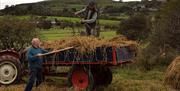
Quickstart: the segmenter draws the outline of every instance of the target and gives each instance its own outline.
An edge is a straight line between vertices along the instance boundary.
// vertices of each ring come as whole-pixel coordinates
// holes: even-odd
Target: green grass
[[[116,76],[118,76],[124,79],[140,80],[150,80],[155,79],[153,80],[163,81],[164,77],[164,70],[156,69],[152,70],[148,72],[149,71],[145,72],[141,71],[136,68],[136,69],[129,68],[127,67],[128,68],[117,69],[113,70],[114,74],[116,74]]]
[[[116,31],[107,31],[105,32],[101,32],[100,37],[103,38],[112,38],[116,36]]]
[[[66,38],[72,36],[71,31],[66,29],[66,30],[59,29],[53,28],[52,29],[46,30],[40,30],[41,38],[42,36],[43,40],[56,40]]]
[[[112,84],[107,87],[101,87],[97,90],[100,91],[175,91],[174,89],[170,88],[170,87],[163,84],[164,76],[164,72],[165,71],[156,69],[146,72],[141,71],[136,68],[134,69],[126,67],[124,68],[118,68],[113,70],[113,79]]]
[[[117,67],[114,69],[112,69],[113,74],[113,78],[112,83],[108,86],[103,86],[96,89],[96,91],[176,91],[168,86],[163,84],[164,74],[164,70],[155,69],[150,71],[146,72],[141,71],[136,68],[134,69],[127,66],[126,66],[122,68],[121,67]],[[39,90],[38,90],[34,86],[33,91],[70,91],[76,91],[71,88],[67,88],[67,86],[65,86],[67,82],[67,78],[61,77],[46,77],[46,81],[41,85],[40,84]],[[26,81],[23,83],[15,85],[5,86],[1,86],[0,91],[23,91],[27,82],[27,78]],[[65,89],[67,90],[64,90]]]
[[[56,28],[52,28],[48,30],[40,30],[40,33],[43,40],[56,40],[65,38],[70,37],[72,37],[73,36],[71,32],[72,32],[72,29],[68,28],[63,30],[63,29]],[[114,31],[107,31],[105,32],[101,32],[100,37],[103,38],[111,38],[115,36],[116,36],[116,32]]]

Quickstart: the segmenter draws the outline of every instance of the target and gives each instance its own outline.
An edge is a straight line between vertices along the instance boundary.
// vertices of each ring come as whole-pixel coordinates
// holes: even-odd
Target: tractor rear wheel
[[[14,83],[19,81],[21,76],[21,65],[18,58],[8,55],[2,55],[4,56],[0,56],[0,84],[7,85]]]

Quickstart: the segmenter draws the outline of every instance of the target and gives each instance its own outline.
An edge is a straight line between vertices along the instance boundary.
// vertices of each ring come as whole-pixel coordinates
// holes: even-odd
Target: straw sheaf
[[[136,49],[138,43],[134,42],[136,41],[131,41],[126,38],[127,37],[122,36],[118,36],[114,38],[109,40],[107,39],[101,39],[94,37],[76,36],[78,37],[73,37],[62,40],[51,41],[45,42],[43,44],[44,48],[51,48],[55,50],[68,47],[75,46],[80,53],[85,53],[95,51],[96,48],[99,47],[108,47],[112,46],[117,47],[122,47],[127,46],[132,49]]]
[[[180,90],[180,56],[176,58],[169,66],[166,72],[165,79],[164,83],[170,85],[176,89]]]

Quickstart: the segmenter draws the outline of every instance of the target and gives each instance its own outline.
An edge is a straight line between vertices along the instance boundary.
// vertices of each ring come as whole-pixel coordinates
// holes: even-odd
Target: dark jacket
[[[86,7],[85,14],[85,20],[87,23],[93,26],[94,25],[95,27],[96,23],[98,16],[98,12],[95,10],[91,10],[87,8]],[[86,21],[86,20],[87,20],[88,21]],[[92,22],[91,23],[91,21],[92,21]]]
[[[29,62],[28,67],[31,69],[38,68],[42,68],[43,60],[43,59],[37,57],[33,57],[36,55],[40,53],[43,54],[43,53],[47,53],[47,51],[46,51],[41,48],[39,48],[31,47],[30,49],[29,47],[28,54],[28,64]]]
[[[85,19],[83,22],[88,24],[91,25],[96,25],[96,22],[98,18],[98,11],[96,10],[92,10],[87,7],[77,12],[77,14],[81,14],[81,13],[85,14],[84,20]]]

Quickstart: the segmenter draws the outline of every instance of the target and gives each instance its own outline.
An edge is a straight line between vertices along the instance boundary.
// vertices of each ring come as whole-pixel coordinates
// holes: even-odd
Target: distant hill
[[[46,2],[51,1],[49,2],[54,3],[59,4],[57,3],[62,4],[87,4],[89,0],[49,0]],[[96,0],[97,4],[101,5],[105,5],[114,3],[116,3],[111,0]]]
[[[48,0],[44,1],[35,3],[21,4],[15,6],[11,6],[7,7],[4,9],[0,11],[0,15],[31,15],[48,16],[61,16],[70,17],[74,17],[74,12],[79,10],[85,7],[87,4],[89,0]],[[138,8],[142,6],[152,6],[156,4],[148,2],[146,5],[146,3],[138,2],[128,2],[124,3],[120,2],[116,2],[111,0],[96,0],[98,7],[101,12],[101,17],[99,18],[110,19],[122,20],[118,18],[122,16],[121,15],[125,16],[125,17],[129,15],[134,13],[133,8],[136,7]]]
[[[8,15],[6,14],[15,15],[30,15],[28,14],[35,15],[40,15],[51,16],[49,15],[56,16],[74,16],[71,14],[76,11],[81,9],[86,6],[89,0],[48,0],[44,1],[35,3],[21,4],[15,6],[11,6],[7,7],[3,10],[0,11],[2,15],[3,14]],[[111,0],[96,0],[98,7],[102,8],[106,8],[108,6],[117,6],[115,7],[121,6],[124,4],[122,3],[115,2]]]

